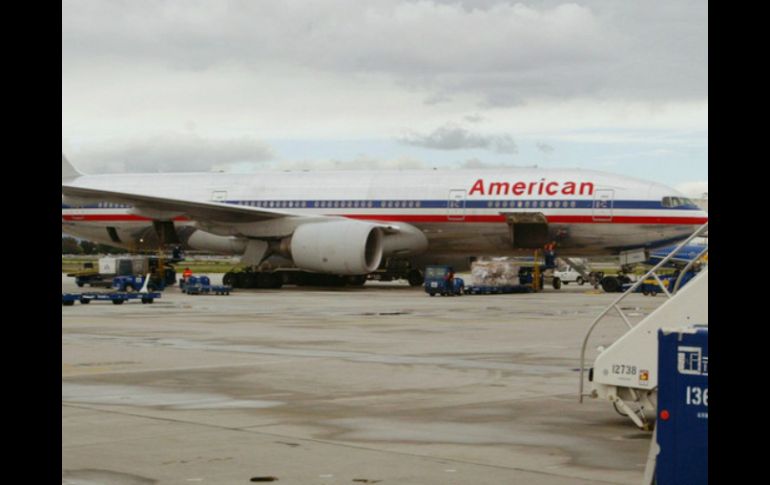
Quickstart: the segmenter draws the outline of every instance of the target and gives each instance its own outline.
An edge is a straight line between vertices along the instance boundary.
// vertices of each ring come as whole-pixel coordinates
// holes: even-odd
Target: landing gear
[[[407,279],[410,286],[414,287],[421,286],[424,282],[424,276],[422,272],[416,269],[412,269],[407,275]]]
[[[357,275],[355,276],[348,276],[347,279],[347,284],[351,286],[362,286],[366,283],[367,279],[367,275]]]
[[[243,270],[227,272],[223,277],[223,284],[235,288],[268,289],[280,289],[284,284],[302,286],[315,286],[326,287],[363,286],[367,280],[367,275],[358,275],[346,276],[306,272],[295,269],[285,269],[258,271],[249,268]]]
[[[235,288],[262,288],[277,289],[282,287],[283,281],[280,274],[272,272],[258,272],[247,269],[243,271],[232,271],[225,274],[223,278],[223,284]]]
[[[605,292],[610,293],[619,292],[621,287],[621,283],[617,277],[611,276],[605,276],[600,282],[601,287]]]

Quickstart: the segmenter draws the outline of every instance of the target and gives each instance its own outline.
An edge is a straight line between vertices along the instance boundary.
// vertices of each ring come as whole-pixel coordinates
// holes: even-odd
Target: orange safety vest
[[[191,270],[188,268],[183,272],[183,276],[185,279],[189,278],[193,274]]]

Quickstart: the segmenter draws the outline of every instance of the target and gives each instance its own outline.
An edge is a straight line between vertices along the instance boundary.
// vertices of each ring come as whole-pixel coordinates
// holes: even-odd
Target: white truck
[[[569,267],[564,270],[560,270],[554,271],[554,278],[559,278],[564,285],[574,282],[580,285],[584,285],[585,281],[581,274]]]

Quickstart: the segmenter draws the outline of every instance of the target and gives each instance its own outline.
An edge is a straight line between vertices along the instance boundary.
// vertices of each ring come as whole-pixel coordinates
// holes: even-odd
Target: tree
[[[79,246],[78,242],[75,238],[69,237],[62,237],[62,254],[82,254],[83,252],[82,248]]]
[[[86,240],[82,240],[81,242],[80,240],[80,246],[83,254],[95,254],[96,244],[92,242]]]
[[[125,250],[120,248],[115,247],[100,243],[96,245],[95,251],[99,254],[121,254],[125,252]]]

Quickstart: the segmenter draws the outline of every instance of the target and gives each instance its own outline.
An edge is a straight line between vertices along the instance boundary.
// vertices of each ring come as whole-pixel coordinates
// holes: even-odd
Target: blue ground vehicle
[[[110,301],[114,304],[123,304],[125,301],[134,299],[141,300],[142,304],[152,304],[154,300],[161,297],[161,293],[155,292],[88,292],[84,293],[62,293],[62,306],[73,306],[76,300],[83,304],[88,304],[92,301]]]
[[[205,276],[195,277],[196,276],[191,276],[179,283],[183,293],[193,295],[208,294],[213,293],[217,295],[228,295],[232,289],[232,286],[224,285],[211,285],[209,277]]]
[[[112,281],[112,288],[121,292],[128,292],[137,291],[143,288],[145,276],[137,275],[123,275],[114,277]],[[168,283],[168,280],[161,279],[151,275],[147,288],[152,291],[156,290],[160,291],[164,290]]]
[[[434,266],[427,266],[425,272],[425,281],[424,286],[425,290],[431,297],[437,294],[444,296],[459,296],[463,294],[464,286],[464,280],[461,278],[454,277],[454,269],[450,266],[440,265]]]

